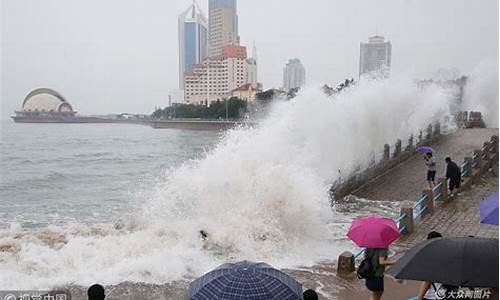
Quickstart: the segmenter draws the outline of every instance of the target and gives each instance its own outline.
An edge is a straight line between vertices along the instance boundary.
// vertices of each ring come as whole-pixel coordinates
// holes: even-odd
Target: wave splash
[[[330,184],[336,180],[341,169],[344,176],[368,165],[375,150],[382,149],[383,144],[413,134],[448,115],[453,93],[433,85],[419,90],[411,80],[388,79],[381,81],[363,81],[333,97],[327,97],[317,89],[306,89],[290,101],[278,102],[264,121],[255,128],[240,128],[228,132],[216,147],[197,160],[189,161],[180,167],[167,171],[164,179],[144,193],[145,202],[142,210],[133,219],[112,224],[53,226],[28,232],[14,225],[10,230],[0,232],[0,289],[42,288],[73,284],[88,285],[95,282],[114,284],[125,281],[161,283],[197,276],[222,263],[234,259],[265,260],[278,268],[313,264],[323,260],[333,260],[346,246],[345,233],[352,214],[331,210],[328,191]],[[200,239],[199,230],[205,230],[210,236],[206,243]]]

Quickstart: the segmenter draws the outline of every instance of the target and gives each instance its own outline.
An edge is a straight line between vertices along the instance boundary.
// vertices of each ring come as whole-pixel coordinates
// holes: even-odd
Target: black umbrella
[[[473,237],[457,237],[455,238],[436,238],[428,240],[412,248],[388,270],[388,273],[393,275],[396,279],[403,279],[435,282],[449,285],[465,287],[498,287],[499,277],[499,241],[496,239]]]

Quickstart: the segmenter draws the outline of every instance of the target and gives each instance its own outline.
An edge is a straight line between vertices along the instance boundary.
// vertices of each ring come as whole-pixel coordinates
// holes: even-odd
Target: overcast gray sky
[[[1,85],[2,117],[8,116],[19,107],[25,95],[35,87],[52,87],[62,94],[83,114],[106,112],[128,112],[149,113],[157,106],[166,106],[169,91],[178,87],[177,16],[190,4],[191,0],[1,0],[1,46]],[[357,77],[359,54],[359,43],[377,32],[392,42],[392,75],[407,73],[420,78],[429,76],[440,68],[456,68],[462,72],[469,72],[484,58],[498,59],[498,0],[341,0],[238,0],[238,11],[241,42],[250,51],[255,40],[259,59],[259,81],[263,82],[265,88],[282,85],[282,69],[288,58],[299,57],[306,68],[308,84],[336,83],[346,77]],[[207,0],[197,0],[201,7],[207,12]]]

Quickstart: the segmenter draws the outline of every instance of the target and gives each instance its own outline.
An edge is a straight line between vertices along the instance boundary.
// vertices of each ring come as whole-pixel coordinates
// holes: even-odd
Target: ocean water
[[[0,194],[1,207],[0,214],[0,228],[8,228],[12,225],[30,228],[67,224],[72,222],[85,223],[108,222],[127,217],[139,210],[144,201],[142,195],[170,168],[174,168],[186,161],[197,158],[217,143],[223,135],[218,131],[153,130],[149,126],[117,124],[31,124],[15,123],[11,120],[3,120],[1,125]]]
[[[164,284],[178,280],[189,280],[227,261],[246,259],[267,262],[278,268],[294,268],[335,260],[341,251],[355,248],[344,236],[353,218],[371,213],[389,215],[397,213],[397,204],[359,200],[348,209],[331,206],[328,190],[333,182],[369,165],[384,145],[416,133],[430,123],[444,120],[450,113],[455,91],[442,89],[436,86],[418,89],[412,80],[391,79],[380,81],[364,81],[334,97],[327,97],[315,88],[307,88],[291,101],[277,102],[267,117],[251,128],[239,128],[224,133],[205,131],[157,130],[137,125],[30,125],[3,123],[2,136],[0,238],[0,289],[49,288],[68,285],[115,284],[126,281]],[[209,232],[209,242],[200,241],[199,230]],[[452,129],[454,124],[443,124]]]

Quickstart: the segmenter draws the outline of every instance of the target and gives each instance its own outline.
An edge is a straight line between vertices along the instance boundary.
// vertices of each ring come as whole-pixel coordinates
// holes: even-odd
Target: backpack
[[[357,270],[357,277],[360,279],[369,279],[374,277],[375,271],[371,261],[371,256],[366,256],[361,262]]]

